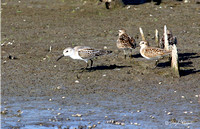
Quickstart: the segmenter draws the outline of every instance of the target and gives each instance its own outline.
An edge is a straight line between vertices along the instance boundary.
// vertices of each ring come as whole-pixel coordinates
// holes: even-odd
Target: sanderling
[[[86,66],[87,69],[88,65],[88,60],[92,61],[91,62],[90,67],[91,68],[93,64],[92,58],[99,56],[111,54],[112,52],[113,51],[103,50],[96,49],[86,46],[77,46],[73,48],[69,47],[63,50],[63,55],[60,56],[57,60],[57,61],[63,57],[65,56],[69,56],[73,59],[76,59],[85,61],[87,65]]]
[[[156,62],[155,67],[156,67],[158,63],[158,59],[160,59],[160,58],[168,55],[171,54],[171,51],[168,51],[164,49],[154,47],[150,47],[148,42],[146,41],[141,41],[140,44],[141,48],[140,49],[140,54],[145,58],[151,60],[156,60]]]
[[[169,30],[167,30],[167,35],[168,39],[167,37],[169,45],[172,46],[173,44],[177,44],[177,38],[174,36],[173,36],[171,31]],[[165,44],[164,42],[165,40],[164,37],[164,33],[162,37],[160,40],[160,48],[164,49],[165,47],[164,43]]]
[[[134,38],[127,35],[125,30],[119,30],[119,36],[117,40],[117,46],[119,49],[123,49],[125,58],[126,60],[126,58],[127,53],[128,55],[127,50],[130,50],[131,53],[133,48],[134,50],[136,47],[136,43]]]

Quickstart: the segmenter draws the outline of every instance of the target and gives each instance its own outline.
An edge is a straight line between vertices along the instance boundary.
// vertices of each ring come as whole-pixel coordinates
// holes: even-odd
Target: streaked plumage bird
[[[69,47],[63,50],[63,54],[57,59],[57,61],[61,59],[62,57],[67,56],[71,57],[72,59],[76,59],[85,61],[87,65],[86,64],[86,69],[88,66],[88,60],[90,60],[91,61],[90,68],[92,67],[93,63],[92,59],[95,57],[101,56],[103,55],[107,55],[112,53],[112,51],[104,50],[95,49],[87,46],[77,46],[73,48]]]
[[[148,42],[146,41],[141,41],[140,44],[140,48],[141,46],[140,50],[140,54],[145,58],[149,60],[156,60],[156,64],[155,64],[157,67],[158,61],[160,58],[171,54],[171,51],[168,51],[164,49],[154,47],[150,47]]]
[[[128,53],[127,51],[130,50],[131,53],[133,48],[134,50],[136,47],[136,42],[134,38],[129,36],[128,35],[125,30],[119,30],[119,36],[117,40],[117,46],[119,49],[123,49],[125,58],[125,60]]]
[[[177,44],[177,38],[174,36],[173,36],[171,31],[167,30],[167,34],[169,45],[170,47],[170,45],[173,46],[173,44]],[[164,49],[165,48],[165,44],[164,33],[162,37],[160,40],[160,48]]]

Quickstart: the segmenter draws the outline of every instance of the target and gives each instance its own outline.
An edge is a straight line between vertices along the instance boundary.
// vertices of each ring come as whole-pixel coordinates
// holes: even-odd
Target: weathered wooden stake
[[[142,28],[140,26],[139,30],[140,30],[141,37],[142,35],[142,40],[145,41],[146,41],[144,35]]]
[[[176,45],[174,44],[172,48],[172,56],[171,67],[175,75],[175,76],[180,77],[179,70],[180,70],[179,67],[178,54]]]
[[[159,47],[159,34],[157,28],[155,31],[155,41],[158,47]]]
[[[167,28],[165,24],[164,29],[164,45],[165,45],[164,49],[169,50],[169,45],[167,33]]]

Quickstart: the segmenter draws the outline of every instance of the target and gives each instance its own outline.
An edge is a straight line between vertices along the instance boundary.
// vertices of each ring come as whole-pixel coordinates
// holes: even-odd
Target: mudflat
[[[199,98],[200,92],[200,17],[200,7],[198,3],[193,1],[187,3],[176,1],[170,1],[164,0],[159,6],[154,3],[147,3],[136,5],[117,6],[110,9],[106,9],[104,4],[93,0],[75,0],[71,1],[63,0],[55,0],[41,1],[37,0],[21,1],[10,1],[2,1],[2,7],[1,14],[2,18],[1,39],[1,104],[2,108],[1,117],[1,124],[2,128],[71,128],[199,128],[200,122],[200,102]],[[138,44],[142,39],[139,32],[139,27],[142,27],[145,37],[150,43],[151,46],[158,46],[155,42],[155,29],[158,29],[161,38],[165,24],[177,39],[177,45],[179,56],[180,74],[179,78],[173,75],[168,58],[161,59],[157,68],[153,69],[154,61],[147,60],[142,57],[139,52],[140,47],[134,49],[131,58],[123,59],[123,52],[118,50],[116,46],[117,35],[119,29],[125,29],[130,36],[133,36]],[[94,47],[95,48],[112,50],[113,54],[94,59],[93,68],[86,70],[81,70],[85,65],[85,61],[73,60],[67,56],[57,62],[56,59],[61,55],[64,48],[77,46],[77,45]]]

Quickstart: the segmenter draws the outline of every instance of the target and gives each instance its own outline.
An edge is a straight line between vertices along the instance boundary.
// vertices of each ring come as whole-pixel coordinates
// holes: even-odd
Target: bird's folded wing
[[[161,56],[170,54],[170,51],[165,51],[167,50],[156,48],[149,48],[145,49],[145,50],[144,54],[145,52],[145,56],[152,57]]]
[[[135,48],[136,43],[135,45],[135,39],[132,37],[127,36],[129,35],[124,34],[122,35],[121,35],[119,39],[122,45],[122,46],[130,48]]]
[[[78,52],[79,56],[84,59],[91,58],[93,58],[95,56],[95,52],[96,50],[92,48],[82,48],[84,49],[79,49]]]

